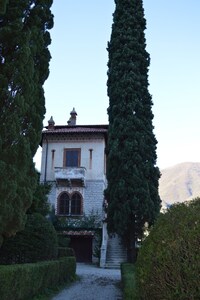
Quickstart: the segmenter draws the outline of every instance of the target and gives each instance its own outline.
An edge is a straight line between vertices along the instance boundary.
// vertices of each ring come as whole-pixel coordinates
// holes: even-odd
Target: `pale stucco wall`
[[[53,183],[51,191],[49,195],[49,202],[56,207],[57,205],[57,198],[61,191],[66,191],[69,193],[76,191],[80,192],[83,198],[83,212],[87,215],[92,211],[99,212],[99,214],[102,214],[102,206],[104,197],[103,193],[106,185],[105,170],[105,142],[103,137],[101,138],[92,140],[72,141],[56,141],[48,142],[48,146],[44,139],[42,150],[41,175],[41,181],[50,181]],[[56,186],[55,182],[54,167],[63,167],[63,161],[64,149],[68,148],[81,148],[81,157],[80,166],[86,168],[86,179],[85,177],[86,186],[77,188],[63,187]],[[90,164],[90,149],[93,149],[92,154],[92,167]],[[52,161],[52,150],[54,150],[54,158]]]
[[[104,158],[105,144],[104,139],[93,140],[95,141],[88,140],[90,141],[80,141],[58,142],[48,142],[48,144],[44,141],[42,149],[41,177],[41,181],[44,181],[45,173],[45,164],[46,166],[46,180],[51,181],[55,180],[54,171],[54,167],[63,167],[63,163],[64,149],[69,148],[81,148],[81,159],[80,166],[86,168],[86,180],[104,180],[105,178]],[[90,149],[93,149],[92,154],[92,167],[90,170]],[[54,155],[54,161],[52,161],[52,150],[55,150]],[[45,158],[47,154],[47,159]],[[48,152],[47,150],[48,147]]]

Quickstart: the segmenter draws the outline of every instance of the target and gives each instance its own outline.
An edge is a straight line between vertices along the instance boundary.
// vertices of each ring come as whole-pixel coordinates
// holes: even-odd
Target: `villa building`
[[[49,201],[54,208],[56,216],[61,217],[72,221],[79,221],[85,216],[89,216],[93,214],[100,217],[101,223],[102,241],[100,255],[100,265],[105,268],[109,256],[108,250],[114,242],[115,245],[112,247],[116,248],[116,240],[108,237],[106,228],[104,206],[104,190],[106,187],[106,156],[105,151],[107,140],[108,125],[76,125],[77,112],[73,109],[67,125],[56,125],[52,117],[49,121],[48,125],[42,134],[42,143],[41,182],[50,182],[52,186],[49,196]],[[71,238],[71,245],[74,249],[76,255],[77,261],[92,262],[97,262],[94,254],[94,250],[96,246],[96,240],[95,236],[96,232],[95,228],[80,228],[76,229],[64,231]]]

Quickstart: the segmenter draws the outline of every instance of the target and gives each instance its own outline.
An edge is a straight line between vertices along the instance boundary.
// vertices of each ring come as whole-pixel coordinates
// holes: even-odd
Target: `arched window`
[[[68,215],[69,213],[69,201],[70,199],[68,193],[64,192],[66,193],[63,193],[59,196],[58,201],[58,214],[63,215]]]
[[[75,194],[74,192],[71,198],[71,214],[74,215],[81,215],[82,209],[82,198],[80,194],[76,192]]]
[[[60,215],[81,215],[82,213],[82,197],[80,193],[76,192],[71,195],[70,196],[67,192],[63,192],[58,196],[57,209],[57,214]]]

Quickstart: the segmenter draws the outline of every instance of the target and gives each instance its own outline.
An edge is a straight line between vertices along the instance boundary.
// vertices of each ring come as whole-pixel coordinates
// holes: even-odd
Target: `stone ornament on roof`
[[[51,129],[49,130],[54,129],[55,122],[54,121],[52,115],[50,119],[48,122],[48,129]]]
[[[76,118],[77,114],[75,110],[75,108],[73,108],[73,109],[70,113],[71,116],[67,123],[68,123],[69,126],[75,126],[76,124]]]

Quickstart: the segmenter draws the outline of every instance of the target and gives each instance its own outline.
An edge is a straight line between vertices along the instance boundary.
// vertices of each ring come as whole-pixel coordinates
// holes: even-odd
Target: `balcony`
[[[58,186],[63,186],[74,187],[72,186],[81,187],[85,187],[85,185],[86,169],[83,167],[68,167],[64,168],[56,167],[54,169],[56,182]]]

